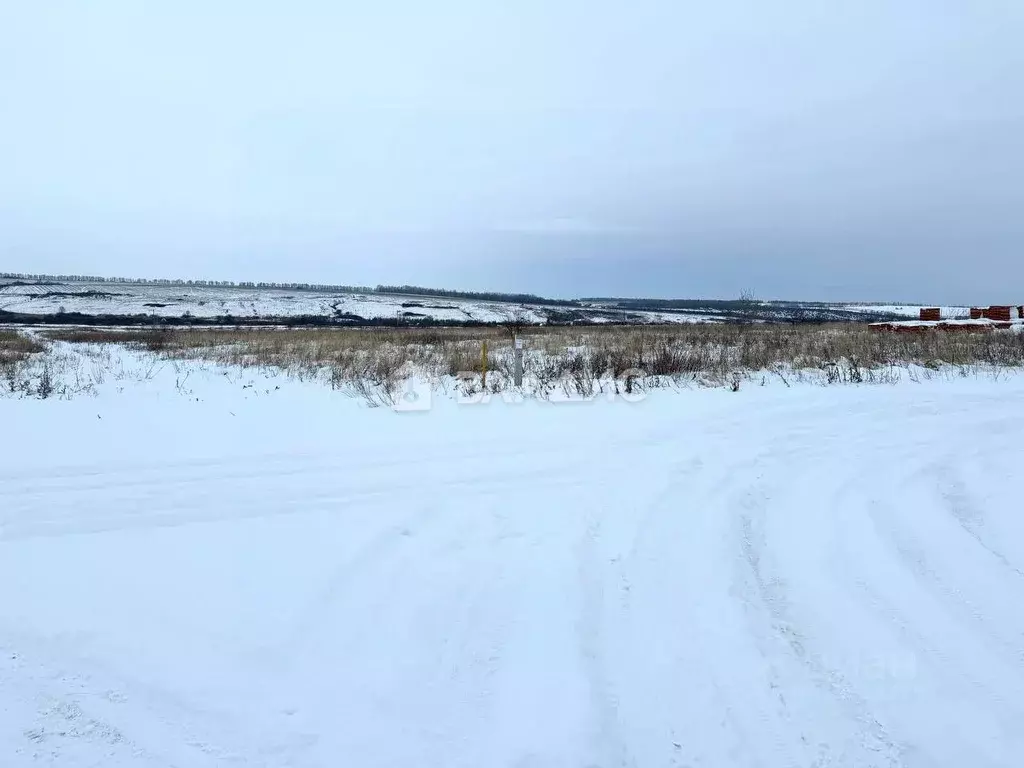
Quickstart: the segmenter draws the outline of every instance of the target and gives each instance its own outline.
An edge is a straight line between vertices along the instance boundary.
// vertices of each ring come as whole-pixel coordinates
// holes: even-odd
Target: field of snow
[[[5,439],[0,445],[0,765],[193,767],[645,766],[1018,766],[1024,750],[1024,528],[1019,493],[1024,376],[969,377],[875,386],[753,386],[652,393],[640,402],[461,405],[436,397],[430,410],[405,414],[373,408],[312,382],[197,366],[187,378],[167,367],[140,377],[108,378],[95,396],[66,401],[0,399]]]
[[[728,315],[707,308],[688,310],[623,309],[611,302],[575,307],[534,305],[422,296],[292,290],[104,282],[58,281],[35,283],[0,277],[0,311],[32,315],[48,315],[63,312],[90,315],[153,315],[164,318],[179,318],[187,314],[197,318],[231,317],[238,321],[255,318],[286,318],[300,316],[360,318],[365,321],[426,318],[444,322],[503,322],[516,315],[531,323],[547,323],[551,317],[598,323],[619,322],[642,322],[660,324],[717,322],[729,319]],[[917,318],[919,306],[846,305],[813,305],[765,302],[758,305],[766,320],[786,320],[795,312],[826,312],[830,308],[852,314],[853,320],[882,313]],[[946,313],[967,309],[946,308]]]
[[[55,285],[9,285],[0,291],[0,310],[30,314],[52,314],[61,311],[87,314],[156,315],[163,317],[180,317],[187,312],[196,317],[289,317],[301,315],[330,316],[341,314],[356,315],[368,319],[427,316],[444,321],[460,321],[501,322],[518,309],[532,322],[542,322],[544,317],[528,307],[498,303],[466,301],[421,297],[310,291],[137,284],[68,282]]]

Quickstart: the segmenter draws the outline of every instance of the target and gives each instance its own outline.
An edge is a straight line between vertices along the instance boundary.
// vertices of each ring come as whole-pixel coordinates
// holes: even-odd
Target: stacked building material
[[[963,332],[968,333],[989,332],[999,327],[993,323],[981,325],[979,324],[972,324],[964,322],[944,322],[934,326],[939,330],[946,332]]]
[[[869,329],[873,332],[914,333],[925,333],[931,331],[975,333],[987,333],[999,328],[1010,327],[1010,323],[1001,323],[986,321],[979,322],[949,320],[936,322],[908,321],[896,321],[875,323],[869,324]]]
[[[984,333],[1000,329],[1011,329],[1024,330],[1024,305],[994,305],[986,307],[970,307],[970,320],[958,316],[943,320],[941,308],[931,307],[919,307],[919,320],[891,321],[870,324],[870,329],[875,332],[916,333],[924,333],[928,331],[980,332]]]
[[[1011,309],[1012,311],[1013,319],[1016,319],[1017,311],[1017,307],[1013,307],[1006,305],[994,305],[985,309],[983,313],[984,317],[991,320],[1001,322],[1010,322],[1011,318]]]

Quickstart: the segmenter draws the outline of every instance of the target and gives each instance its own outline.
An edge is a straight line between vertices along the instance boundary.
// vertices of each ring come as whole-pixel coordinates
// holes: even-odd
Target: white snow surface
[[[157,315],[163,317],[179,317],[187,312],[196,317],[217,317],[228,315],[238,318],[255,317],[331,316],[336,312],[358,315],[367,319],[425,316],[444,321],[460,321],[499,322],[507,319],[516,311],[522,312],[529,322],[541,322],[544,318],[527,306],[481,301],[452,300],[442,298],[377,294],[198,286],[71,282],[54,285],[9,285],[0,294],[0,310],[29,314],[51,314],[62,310],[87,314]]]
[[[459,406],[442,397],[420,414],[370,408],[314,383],[206,368],[181,381],[167,371],[138,384],[110,381],[96,398],[0,402],[0,765],[196,767],[215,766],[692,766],[1019,766],[1024,752],[1024,540],[1019,477],[1024,429],[1024,377],[950,379],[887,386],[768,386],[653,393],[641,402]]]
[[[73,282],[44,285],[5,284],[0,279],[0,310],[31,315],[55,314],[62,311],[94,315],[151,315],[178,319],[187,313],[195,317],[284,318],[300,316],[331,317],[337,315],[356,315],[366,320],[427,318],[444,322],[504,322],[516,317],[530,323],[546,323],[545,306],[507,302],[497,302],[429,296],[256,288]],[[718,321],[721,317],[702,313],[690,314],[678,312],[632,311],[630,315],[642,318],[651,323],[667,324]],[[606,316],[591,317],[596,322],[611,322],[617,319],[614,312]],[[554,306],[546,308],[564,312],[567,308]]]
[[[597,301],[588,308],[574,308],[429,296],[339,292],[335,291],[78,281],[60,281],[38,284],[0,277],[0,310],[31,315],[55,314],[61,311],[91,315],[154,315],[167,318],[179,318],[187,313],[197,318],[230,317],[240,320],[246,318],[286,318],[300,316],[329,317],[339,315],[356,315],[366,320],[427,318],[444,322],[501,322],[517,317],[531,323],[546,323],[548,309],[598,323],[615,322],[627,316],[656,324],[682,324],[723,321],[724,317],[708,309],[687,311],[625,310]],[[835,303],[833,308],[865,313],[886,312],[917,319],[921,307],[914,305],[884,305]],[[942,307],[942,317],[967,316],[967,307]]]

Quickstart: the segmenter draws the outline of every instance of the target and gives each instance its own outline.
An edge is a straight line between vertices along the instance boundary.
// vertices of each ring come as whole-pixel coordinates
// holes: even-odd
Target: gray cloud
[[[0,12],[0,258],[8,269],[354,282],[408,282],[561,294],[732,295],[751,287],[764,296],[939,301],[1012,301],[1006,290],[1024,278],[1023,184],[1024,6],[1011,2],[744,2],[610,1],[381,3],[296,2],[150,3],[60,0],[43,4],[10,4]]]

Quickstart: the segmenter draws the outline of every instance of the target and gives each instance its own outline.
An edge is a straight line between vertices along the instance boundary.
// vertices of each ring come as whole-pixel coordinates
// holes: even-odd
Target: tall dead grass
[[[56,389],[51,361],[45,355],[47,346],[34,337],[21,334],[16,331],[0,330],[0,396],[36,396],[44,399],[53,395]]]
[[[933,331],[917,334],[875,334],[862,325],[840,323],[821,325],[727,325],[534,327],[522,330],[526,348],[524,367],[526,375],[544,387],[559,381],[576,381],[581,389],[604,377],[618,378],[631,371],[654,377],[686,378],[709,383],[723,383],[759,372],[817,369],[841,380],[862,381],[866,373],[893,366],[1024,366],[1024,334],[1003,332],[969,334]],[[118,343],[145,348],[171,359],[204,360],[235,366],[285,369],[301,376],[326,374],[334,386],[367,382],[391,391],[413,371],[435,377],[482,372],[481,342],[486,341],[490,388],[500,388],[512,379],[512,335],[504,328],[378,329],[328,329],[64,330],[48,332],[48,339],[81,343]]]
[[[16,331],[0,330],[0,365],[14,364],[26,360],[30,355],[44,351],[44,345],[34,338],[20,334]]]

